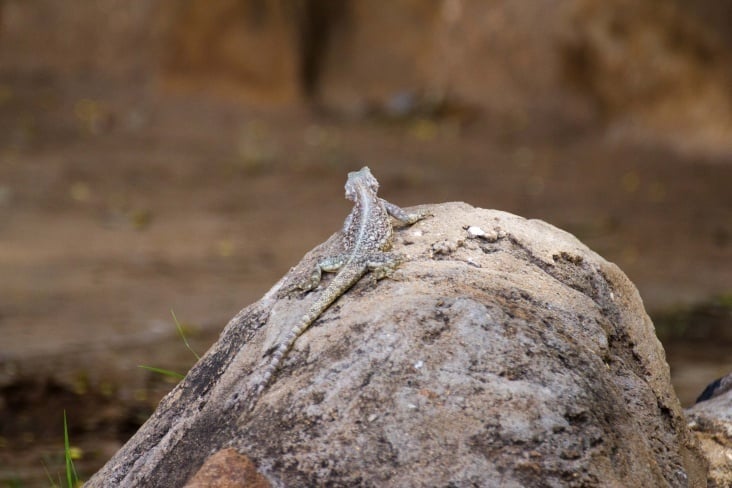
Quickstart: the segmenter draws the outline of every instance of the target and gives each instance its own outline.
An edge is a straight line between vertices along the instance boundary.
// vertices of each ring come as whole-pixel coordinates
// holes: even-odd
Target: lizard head
[[[365,166],[357,172],[349,172],[347,181],[345,185],[346,194],[346,198],[352,201],[356,201],[357,195],[364,190],[376,196],[379,186],[378,182],[371,172],[369,168]]]

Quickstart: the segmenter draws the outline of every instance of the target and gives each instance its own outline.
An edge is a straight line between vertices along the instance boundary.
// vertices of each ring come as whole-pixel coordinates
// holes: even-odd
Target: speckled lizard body
[[[426,213],[408,213],[399,207],[377,196],[379,184],[367,166],[358,171],[349,173],[345,187],[346,198],[354,202],[354,207],[344,223],[342,234],[344,253],[321,260],[316,266],[309,280],[298,287],[305,291],[314,289],[320,283],[322,272],[338,272],[334,278],[297,324],[293,327],[281,343],[277,346],[257,388],[257,396],[266,387],[277,370],[287,352],[292,348],[298,337],[340,297],[365,275],[370,270],[376,280],[389,276],[402,260],[399,255],[387,252],[390,248],[393,230],[389,215],[403,223],[410,225],[425,217]]]

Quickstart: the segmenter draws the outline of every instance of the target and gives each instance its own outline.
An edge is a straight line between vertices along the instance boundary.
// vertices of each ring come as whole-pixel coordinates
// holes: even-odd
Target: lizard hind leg
[[[321,281],[323,271],[326,272],[332,273],[336,272],[344,265],[348,258],[348,255],[337,255],[322,259],[317,263],[308,279],[304,280],[297,285],[296,288],[302,291],[309,291],[315,289]]]
[[[374,282],[391,276],[399,265],[405,260],[403,255],[396,253],[388,253],[382,252],[368,255],[366,259],[366,266],[371,272],[371,277]]]

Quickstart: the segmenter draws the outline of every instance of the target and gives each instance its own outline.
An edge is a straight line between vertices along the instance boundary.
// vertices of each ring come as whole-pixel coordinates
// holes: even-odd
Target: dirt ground
[[[264,111],[201,95],[165,93],[153,86],[119,86],[89,81],[61,82],[51,76],[5,77],[0,80],[0,435],[0,478],[10,486],[45,486],[61,472],[63,410],[69,417],[72,443],[81,449],[77,464],[84,478],[100,466],[138,427],[174,382],[138,367],[142,364],[184,372],[196,360],[179,338],[170,311],[174,311],[196,351],[202,354],[231,316],[260,296],[304,254],[339,228],[350,207],[342,192],[346,172],[367,163],[381,183],[383,197],[401,205],[458,201],[542,219],[571,232],[604,257],[618,264],[637,285],[649,311],[654,317],[729,295],[732,281],[732,155],[678,150],[619,126],[577,125],[550,117],[528,120],[520,114],[495,121],[489,115],[393,119],[377,115],[350,119],[337,118],[303,106]],[[705,384],[732,367],[732,352],[713,332],[687,344],[670,340],[685,331],[664,331],[676,389],[688,405]],[[730,326],[728,310],[719,324]]]

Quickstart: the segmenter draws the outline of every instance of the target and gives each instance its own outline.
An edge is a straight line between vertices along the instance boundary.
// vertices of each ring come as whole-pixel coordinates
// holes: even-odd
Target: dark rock
[[[696,403],[708,400],[719,395],[721,395],[732,389],[732,373],[722,378],[719,378],[710,383],[699,396],[696,400]]]

